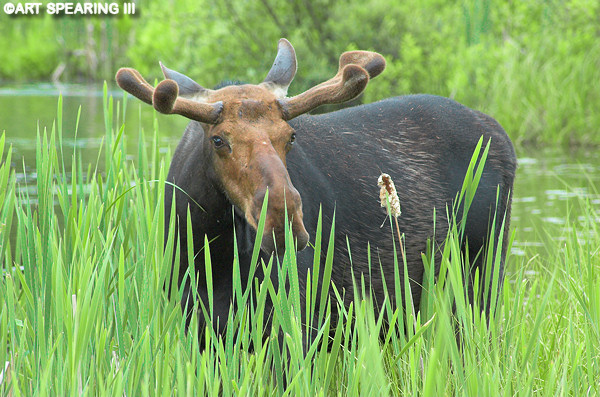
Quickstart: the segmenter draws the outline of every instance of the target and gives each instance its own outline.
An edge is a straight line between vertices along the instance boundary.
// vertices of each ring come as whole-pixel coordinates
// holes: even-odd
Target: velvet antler
[[[378,53],[366,51],[352,51],[343,53],[340,57],[338,73],[333,78],[314,87],[294,97],[281,99],[280,103],[284,111],[284,119],[289,120],[324,104],[329,104],[345,102],[358,96],[364,89],[370,79],[380,74],[385,68],[385,59]]]
[[[287,89],[295,75],[297,66],[294,48],[286,39],[281,39],[278,44],[278,53],[271,69],[261,85],[275,94],[281,106],[285,120],[289,120],[324,104],[341,103],[354,98],[362,92],[370,79],[381,73],[385,67],[385,60],[379,53],[364,51],[352,51],[343,53],[340,57],[338,73],[332,78],[292,98],[286,98]],[[190,78],[178,72],[169,69],[160,63],[165,79],[154,88],[144,80],[137,70],[129,68],[121,68],[115,77],[120,87],[148,104],[152,104],[157,111],[167,114],[177,113],[193,120],[211,124],[217,123],[223,108],[223,102],[207,103],[208,98],[215,91],[205,89]]]
[[[117,83],[122,89],[148,104],[152,105],[152,97],[154,89],[150,84],[146,82],[137,70],[130,68],[122,68],[117,71],[116,78]]]
[[[190,119],[210,124],[215,124],[218,120],[223,107],[222,101],[210,104],[195,101],[179,96],[179,87],[177,82],[172,79],[165,79],[154,88],[145,80],[137,70],[130,68],[121,68],[116,75],[116,81],[121,88],[139,99],[154,106],[157,111],[167,114],[179,114]],[[190,92],[190,83],[182,85],[186,94],[192,96],[197,95],[198,91]],[[167,69],[161,63],[161,65],[166,76],[171,70]]]

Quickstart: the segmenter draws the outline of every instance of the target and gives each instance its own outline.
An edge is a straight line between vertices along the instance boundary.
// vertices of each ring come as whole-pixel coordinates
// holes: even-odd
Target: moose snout
[[[285,233],[286,211],[287,208],[287,218],[291,225],[292,232],[298,251],[305,248],[309,239],[309,235],[305,228],[303,221],[302,204],[300,196],[297,190],[289,182],[285,187],[277,188],[268,188],[268,203],[265,221],[265,226],[261,245],[261,249],[266,252],[270,253],[276,250],[281,255],[285,249]],[[260,214],[267,190],[267,187],[256,194],[253,201],[253,216],[257,225],[260,217]]]

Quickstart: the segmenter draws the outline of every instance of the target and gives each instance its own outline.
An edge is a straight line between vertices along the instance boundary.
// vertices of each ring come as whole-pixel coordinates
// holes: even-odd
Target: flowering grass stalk
[[[378,186],[380,186],[380,195],[381,207],[386,208],[389,217],[394,219],[396,227],[399,243],[399,245],[402,257],[404,263],[406,263],[406,259],[402,241],[402,235],[399,228],[398,218],[401,214],[401,209],[399,199],[395,185],[389,174],[383,173],[378,177]]]

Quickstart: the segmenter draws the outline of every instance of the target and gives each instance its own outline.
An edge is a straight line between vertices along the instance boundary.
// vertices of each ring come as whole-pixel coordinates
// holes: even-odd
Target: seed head
[[[383,172],[378,179],[378,186],[380,186],[380,198],[382,207],[387,208],[388,202],[389,202],[390,211],[390,215],[396,217],[396,218],[401,215],[401,211],[400,206],[398,195],[393,181],[389,175]]]

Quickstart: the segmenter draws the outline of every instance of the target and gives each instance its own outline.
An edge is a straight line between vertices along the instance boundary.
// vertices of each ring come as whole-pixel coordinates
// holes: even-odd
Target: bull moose
[[[165,79],[154,88],[133,68],[121,68],[115,77],[121,88],[165,114],[178,114],[191,119],[173,156],[165,192],[166,227],[168,231],[172,199],[176,210],[175,230],[180,246],[179,283],[188,267],[187,246],[192,243],[195,254],[204,248],[205,237],[209,242],[212,267],[212,291],[206,286],[204,254],[196,255],[194,260],[200,297],[207,306],[209,293],[214,298],[213,323],[218,334],[224,334],[233,292],[232,281],[235,240],[237,245],[242,282],[248,282],[253,246],[264,197],[268,189],[268,203],[260,255],[266,262],[274,253],[282,255],[287,214],[296,245],[300,284],[313,264],[314,246],[308,242],[315,236],[319,214],[322,210],[323,235],[328,237],[335,213],[334,259],[331,280],[339,290],[344,290],[346,303],[353,300],[353,279],[367,278],[375,300],[382,301],[385,287],[394,295],[394,282],[383,283],[381,274],[394,276],[393,242],[388,228],[380,228],[387,214],[380,206],[377,179],[383,170],[395,179],[403,212],[399,219],[400,230],[405,234],[405,256],[414,305],[419,306],[424,265],[420,254],[426,250],[428,238],[442,242],[448,230],[447,207],[452,204],[461,188],[473,152],[482,135],[485,142],[491,141],[487,160],[474,202],[468,212],[464,243],[473,269],[484,266],[482,251],[490,234],[494,233],[494,241],[507,240],[516,157],[512,143],[502,127],[491,117],[446,98],[430,95],[408,95],[317,115],[306,114],[321,105],[345,102],[358,96],[370,81],[385,69],[385,60],[379,53],[352,50],[341,55],[337,74],[329,80],[293,97],[287,97],[288,88],[295,75],[297,67],[294,47],[285,39],[280,39],[274,64],[261,84],[228,85],[214,90],[204,88],[187,76],[161,65]],[[507,243],[502,248],[498,274],[502,277]],[[183,301],[189,302],[190,287],[189,278],[184,287]],[[188,241],[187,220],[189,210],[193,241]],[[377,268],[369,272],[368,249]],[[494,215],[499,219],[491,231]],[[201,328],[206,324],[200,314]]]

